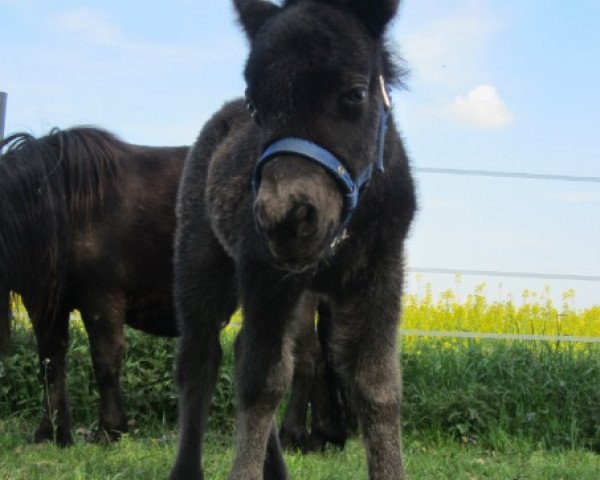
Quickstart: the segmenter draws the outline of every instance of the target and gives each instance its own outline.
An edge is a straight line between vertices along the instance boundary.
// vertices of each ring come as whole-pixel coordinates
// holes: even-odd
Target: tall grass
[[[501,445],[503,435],[523,437],[547,447],[588,448],[600,451],[600,347],[591,345],[558,347],[544,342],[528,343],[509,341],[447,340],[421,340],[409,343],[403,352],[404,384],[403,416],[405,432],[428,432],[434,435],[449,435],[466,443],[483,442],[495,448]]]
[[[513,436],[548,447],[581,447],[600,450],[600,344],[441,339],[405,337],[402,341],[400,358],[403,368],[404,384],[402,418],[404,430],[410,434],[456,439],[462,443],[475,443],[498,449]],[[446,295],[434,301],[431,295],[405,298],[405,327],[438,330],[463,330],[529,333],[557,333],[555,313],[563,314],[560,333],[593,336],[600,336],[600,308],[577,311],[567,308],[556,309],[549,301],[531,302],[519,308],[509,303],[487,303],[482,291],[476,291],[461,302]],[[123,375],[123,387],[133,434],[138,430],[147,433],[169,432],[176,428],[177,404],[172,372],[176,341],[151,336],[127,329],[127,347]],[[33,422],[39,416],[42,393],[38,375],[35,341],[28,323],[21,319],[16,322],[9,356],[0,363],[0,414],[1,418],[16,417]],[[68,353],[70,393],[75,423],[86,428],[93,427],[97,417],[98,395],[92,372],[87,338],[79,320],[74,319]],[[211,424],[213,431],[232,432],[234,400],[232,346],[236,331],[234,327],[225,330],[222,337],[224,359],[213,401]]]

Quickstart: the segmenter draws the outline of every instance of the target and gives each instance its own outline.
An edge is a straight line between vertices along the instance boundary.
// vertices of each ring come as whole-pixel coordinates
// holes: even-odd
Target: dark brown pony
[[[15,134],[0,144],[8,149],[0,158],[0,346],[6,350],[10,327],[8,298],[10,290],[21,295],[33,325],[37,341],[41,377],[45,390],[44,415],[34,437],[36,442],[54,439],[61,447],[71,442],[71,418],[65,383],[69,312],[79,309],[89,337],[95,375],[100,391],[100,415],[98,437],[115,438],[127,430],[127,420],[121,395],[120,374],[124,346],[123,331],[124,324],[152,334],[174,336],[176,332],[172,302],[172,247],[175,224],[174,210],[177,188],[188,147],[148,147],[125,143],[106,131],[94,128],[82,127],[66,130],[54,130],[48,135],[37,139],[27,134]]]

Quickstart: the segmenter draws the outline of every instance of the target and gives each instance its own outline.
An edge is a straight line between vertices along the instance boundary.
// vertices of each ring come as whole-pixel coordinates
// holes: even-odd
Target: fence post
[[[7,98],[7,94],[4,92],[0,92],[0,141],[4,140],[5,120],[6,112]]]

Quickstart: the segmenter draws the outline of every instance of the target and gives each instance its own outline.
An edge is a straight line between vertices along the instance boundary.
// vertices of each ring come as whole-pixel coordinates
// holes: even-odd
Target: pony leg
[[[287,472],[280,446],[278,432],[275,422],[272,422],[271,429],[267,445],[267,450],[264,465],[263,479],[266,480],[284,479],[288,478]]]
[[[299,295],[298,285],[289,284],[284,280],[267,282],[260,278],[260,270],[244,267],[243,271],[253,272],[252,278],[242,279],[243,304],[245,317],[236,345],[236,382],[238,398],[237,439],[236,458],[228,480],[278,480],[287,479],[288,475],[273,427],[275,410],[292,378],[293,370],[294,327],[304,319],[308,310],[314,311],[314,303]]]
[[[121,434],[128,431],[127,418],[123,404],[122,392],[120,378],[125,345],[124,344],[123,328],[126,306],[126,300],[123,294],[108,295],[95,292],[88,300],[84,300],[81,309],[82,318],[89,338],[94,373],[98,385],[100,396],[100,416],[98,430],[93,441],[114,441],[119,439]]]
[[[44,413],[41,421],[34,434],[34,442],[55,441],[60,447],[64,447],[72,443],[71,428],[72,422],[68,396],[66,389],[66,353],[69,339],[68,326],[68,317],[69,313],[65,308],[57,310],[55,315],[44,315],[32,314],[32,320],[37,342],[40,365],[40,376],[44,389]]]
[[[214,241],[204,242],[197,240],[188,251],[182,244],[175,259],[175,305],[181,334],[179,341],[176,363],[176,376],[179,392],[179,414],[180,434],[177,459],[170,475],[170,480],[200,480],[204,478],[201,469],[202,445],[215,383],[222,354],[219,336],[222,327],[227,324],[237,305],[237,287],[234,280],[235,276],[234,266],[232,262]],[[211,249],[208,244],[213,244]]]
[[[299,449],[305,452],[313,449],[311,437],[307,429],[307,420],[308,408],[315,378],[315,364],[320,354],[315,328],[314,315],[315,303],[312,308],[307,308],[306,316],[302,319],[303,323],[300,327],[300,333],[296,341],[294,352],[294,370],[291,393],[287,408],[280,432],[279,438],[284,449]]]
[[[274,413],[291,379],[293,367],[291,340],[283,338],[268,338],[268,332],[252,332],[252,328],[245,322],[239,335],[240,340],[236,353],[236,383],[239,402],[237,424],[237,439],[236,458],[228,480],[279,480],[288,478],[274,427]]]
[[[334,368],[333,354],[331,346],[333,322],[330,309],[321,302],[318,307],[318,343],[320,348],[316,357],[315,378],[311,395],[311,424],[313,443],[317,446],[324,447],[327,441],[343,449],[347,438],[348,430],[352,430],[353,419],[349,402],[346,394],[346,390]]]
[[[367,455],[370,480],[404,480],[405,476],[401,455],[400,425],[399,418],[400,376],[397,343],[399,300],[398,296],[396,292],[388,291],[389,295],[363,293],[360,303],[353,299],[341,304],[335,313],[334,338],[334,352],[336,356],[336,363],[350,388],[353,401],[357,411]]]

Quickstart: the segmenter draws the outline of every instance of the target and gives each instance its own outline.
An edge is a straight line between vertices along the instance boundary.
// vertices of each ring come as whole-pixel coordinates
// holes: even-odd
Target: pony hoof
[[[313,441],[316,445],[320,445],[321,450],[325,449],[326,445],[331,445],[338,449],[343,450],[345,446],[347,438],[347,434],[344,430],[332,428],[327,429],[316,429],[316,432],[313,433]]]
[[[92,432],[89,432],[85,437],[86,442],[90,443],[101,444],[109,444],[117,442],[121,439],[122,432],[115,430],[111,430],[103,428],[99,428]]]
[[[72,437],[68,429],[58,428],[55,436],[52,427],[42,423],[35,432],[33,438],[33,443],[38,444],[49,442],[51,443],[55,443],[58,447],[63,448],[67,447],[73,443]]]
[[[54,440],[54,434],[53,426],[49,419],[45,417],[43,417],[34,434],[33,438],[33,442],[36,443],[53,442]]]
[[[57,446],[61,448],[65,448],[68,447],[73,444],[73,441],[70,435],[69,435],[65,437],[57,437],[56,442]]]
[[[290,451],[299,450],[304,453],[312,450],[311,446],[311,442],[309,440],[309,436],[306,431],[298,430],[281,430],[279,436],[280,443],[282,448],[286,451]]]

